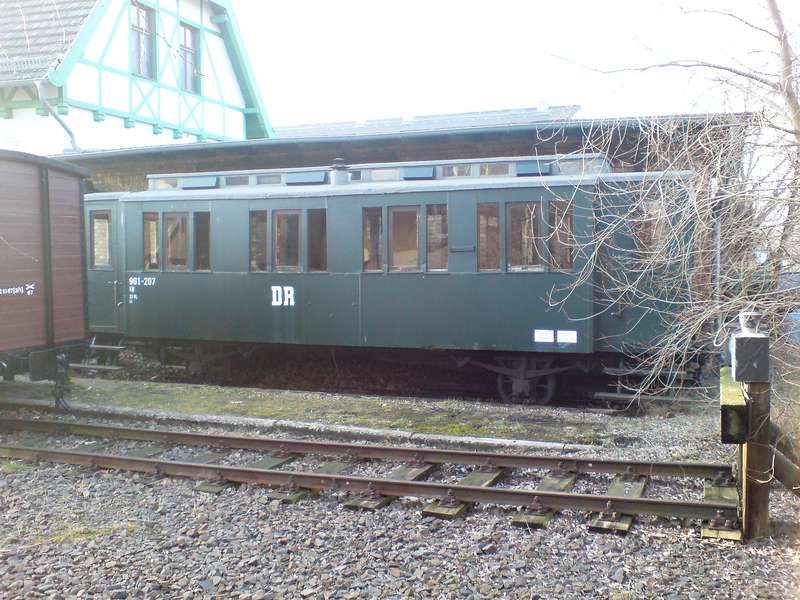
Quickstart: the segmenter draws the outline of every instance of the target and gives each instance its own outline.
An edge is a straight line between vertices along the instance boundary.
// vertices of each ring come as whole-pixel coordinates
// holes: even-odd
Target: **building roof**
[[[49,71],[60,63],[73,45],[82,27],[98,0],[13,0],[3,4],[3,9],[0,13],[0,87],[40,81],[46,77]]]
[[[527,108],[419,116],[408,118],[391,118],[374,120],[295,125],[274,128],[277,138],[293,139],[318,138],[420,132],[451,130],[464,130],[473,128],[518,126],[548,122],[558,122],[572,118],[579,109],[578,105],[537,108]]]
[[[547,131],[547,139],[554,138],[552,133],[574,131],[585,136],[605,128],[613,128],[621,132],[634,133],[641,125],[652,121],[688,123],[713,121],[718,122],[740,122],[751,117],[750,113],[721,113],[717,114],[688,114],[591,119],[560,118],[518,123],[477,124],[478,118],[470,124],[454,124],[448,128],[442,126],[401,131],[389,128],[385,131],[355,133],[351,130],[336,130],[341,124],[319,124],[320,129],[314,133],[309,127],[305,136],[289,127],[275,127],[276,138],[236,141],[146,146],[107,150],[92,150],[55,156],[76,163],[101,159],[117,159],[121,157],[172,156],[181,155],[221,157],[226,153],[244,152],[253,155],[266,148],[308,147],[315,144],[330,146],[373,143],[386,145],[392,142],[439,138],[468,137],[477,139],[482,136],[517,135],[539,136]],[[517,109],[493,111],[488,113],[515,113]],[[445,121],[460,115],[439,115]],[[482,113],[460,113],[478,115]]]

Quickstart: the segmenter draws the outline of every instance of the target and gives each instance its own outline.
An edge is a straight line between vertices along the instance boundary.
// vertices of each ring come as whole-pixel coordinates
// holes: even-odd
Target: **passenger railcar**
[[[571,284],[587,260],[585,242],[593,237],[595,196],[600,186],[638,181],[650,174],[613,173],[602,155],[566,155],[333,166],[316,168],[210,173],[150,175],[148,191],[123,194],[87,194],[86,213],[90,329],[94,334],[140,340],[196,358],[209,351],[218,356],[227,349],[261,343],[388,348],[451,349],[467,357],[493,353],[494,361],[475,361],[497,373],[500,395],[543,403],[551,400],[560,374],[577,369],[585,372],[621,358],[622,336],[627,346],[645,345],[657,324],[647,315],[598,310],[602,300],[592,279],[574,287],[555,308],[550,295]]]
[[[0,374],[6,380],[12,380],[16,374],[29,372],[33,379],[57,379],[57,374],[65,374],[66,364],[58,365],[57,356],[83,343],[86,338],[85,282],[83,271],[82,215],[83,179],[89,175],[84,169],[66,163],[17,152],[0,151],[0,179],[3,183],[0,199]]]

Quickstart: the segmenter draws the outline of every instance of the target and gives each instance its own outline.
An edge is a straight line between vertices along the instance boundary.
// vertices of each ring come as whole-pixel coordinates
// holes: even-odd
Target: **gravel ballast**
[[[0,597],[194,598],[617,598],[800,598],[800,502],[777,486],[772,495],[772,538],[744,544],[700,539],[697,525],[652,518],[640,518],[626,538],[587,532],[588,515],[570,511],[562,513],[544,530],[532,531],[509,526],[510,508],[478,507],[463,520],[441,521],[420,517],[425,501],[406,497],[375,513],[350,512],[341,507],[342,493],[327,493],[295,505],[281,505],[267,498],[265,489],[251,486],[229,487],[217,496],[194,490],[196,482],[71,466],[4,461],[0,473]],[[644,442],[579,452],[613,458],[726,460],[730,449],[697,434],[697,429],[714,429],[707,414],[676,421],[664,418]],[[637,418],[612,421],[621,438],[634,430]],[[532,485],[538,477],[519,472],[502,485]],[[23,437],[55,443],[57,439],[12,433],[0,437],[6,443],[19,443]],[[661,478],[651,488],[660,496],[682,492]],[[462,469],[446,466],[431,480],[448,480],[464,473]],[[386,472],[379,463],[360,463],[355,473]],[[694,499],[698,493],[698,482],[692,481],[684,492]],[[197,425],[186,430],[217,431],[224,428]],[[586,488],[602,492],[602,478]],[[62,441],[65,446],[81,439],[73,436]],[[132,442],[116,442],[114,447],[135,446]],[[303,461],[315,465],[313,456]]]

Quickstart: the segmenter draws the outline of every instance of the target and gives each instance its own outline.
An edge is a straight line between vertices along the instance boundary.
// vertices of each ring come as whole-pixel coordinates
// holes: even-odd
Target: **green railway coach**
[[[596,225],[594,201],[600,186],[625,186],[658,173],[612,173],[604,156],[587,154],[331,166],[315,168],[184,174],[151,175],[147,192],[86,195],[87,267],[90,330],[94,335],[142,340],[162,348],[182,346],[200,356],[204,348],[235,348],[264,343],[383,348],[448,349],[483,357],[490,351],[497,360],[476,362],[498,373],[500,395],[546,402],[552,397],[560,374],[577,369],[585,372],[619,358],[623,337],[626,345],[644,345],[658,326],[654,317],[633,311],[623,315],[602,309],[594,277],[565,291],[585,265]]]

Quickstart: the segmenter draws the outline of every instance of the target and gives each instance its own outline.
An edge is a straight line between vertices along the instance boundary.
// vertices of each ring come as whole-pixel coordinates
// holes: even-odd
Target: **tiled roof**
[[[97,0],[3,0],[0,12],[0,86],[24,82],[33,82],[43,79],[50,68],[58,64],[69,50]]]
[[[545,122],[556,122],[569,119],[577,112],[579,106],[557,106],[555,107],[512,109],[476,112],[419,116],[406,119],[400,118],[345,122],[327,123],[274,127],[277,138],[311,138],[403,133],[422,131],[435,131],[440,130],[514,126]]]

